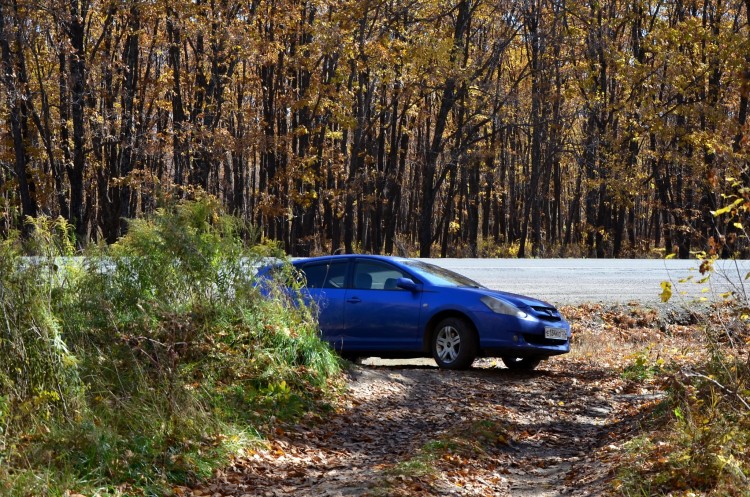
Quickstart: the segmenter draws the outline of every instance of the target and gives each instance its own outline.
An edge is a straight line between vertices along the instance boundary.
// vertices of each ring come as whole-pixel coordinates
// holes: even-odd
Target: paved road
[[[733,289],[742,289],[743,281],[745,290],[750,293],[750,280],[745,281],[744,277],[750,270],[750,261],[717,261],[715,273],[708,282],[701,284],[697,283],[702,277],[698,270],[699,262],[694,260],[618,259],[429,259],[430,262],[461,273],[490,288],[533,296],[557,305],[589,302],[618,303],[636,302],[651,305],[660,303],[661,281],[672,281],[674,288],[673,305],[682,301],[688,305],[701,297],[715,295]],[[680,284],[680,280],[693,276],[691,280]]]

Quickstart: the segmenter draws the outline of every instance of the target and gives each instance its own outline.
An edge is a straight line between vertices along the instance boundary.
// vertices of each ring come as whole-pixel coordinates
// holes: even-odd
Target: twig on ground
[[[696,372],[684,372],[685,377],[695,377],[703,379],[713,384],[719,388],[726,393],[730,394],[736,397],[743,405],[750,412],[750,405],[743,398],[740,394],[723,385],[714,379],[710,377],[700,373]]]

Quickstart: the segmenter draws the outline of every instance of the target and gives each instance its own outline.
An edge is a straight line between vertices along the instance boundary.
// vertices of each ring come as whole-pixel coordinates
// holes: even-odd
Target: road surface
[[[707,282],[698,283],[703,277],[698,270],[699,264],[698,260],[630,259],[428,259],[432,263],[463,274],[490,288],[527,295],[544,300],[556,305],[573,305],[587,302],[616,303],[626,303],[635,302],[648,305],[660,304],[661,284],[664,280],[672,282],[674,295],[671,304],[689,304],[703,297],[711,298],[730,290],[750,292],[750,280],[743,280],[750,270],[750,261],[717,261],[715,272]]]

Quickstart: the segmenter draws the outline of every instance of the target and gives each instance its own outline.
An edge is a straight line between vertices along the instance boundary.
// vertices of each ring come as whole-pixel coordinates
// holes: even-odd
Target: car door
[[[346,286],[348,266],[348,259],[332,261],[322,261],[301,265],[298,269],[304,274],[308,304],[312,304],[317,315],[323,339],[327,341],[335,348],[340,349],[343,338],[344,301],[346,294]]]
[[[347,290],[344,308],[344,348],[349,350],[372,351],[409,351],[417,349],[419,341],[420,307],[422,292],[397,288],[396,281],[400,278],[410,276],[394,266],[385,262],[363,259],[355,259],[352,273],[351,288]]]

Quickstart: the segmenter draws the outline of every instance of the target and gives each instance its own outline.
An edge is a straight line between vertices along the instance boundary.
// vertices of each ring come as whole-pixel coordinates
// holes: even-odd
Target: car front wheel
[[[537,357],[528,357],[524,358],[512,357],[502,357],[502,360],[508,369],[516,371],[530,371],[534,369],[538,366],[542,359]]]
[[[466,369],[472,364],[476,355],[476,340],[472,329],[464,320],[457,318],[446,318],[439,322],[433,335],[432,346],[432,353],[435,360],[439,367],[447,369]]]

